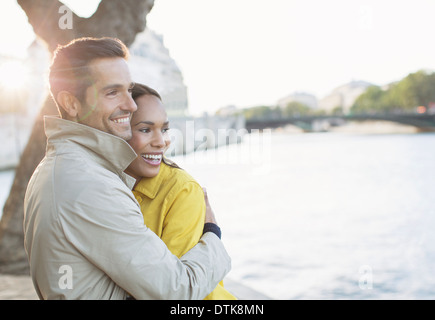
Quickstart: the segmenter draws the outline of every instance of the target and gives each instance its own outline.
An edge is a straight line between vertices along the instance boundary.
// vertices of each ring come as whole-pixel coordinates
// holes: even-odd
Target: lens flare
[[[0,90],[10,91],[17,90],[25,87],[28,79],[28,71],[24,64],[18,61],[8,61],[0,64]]]

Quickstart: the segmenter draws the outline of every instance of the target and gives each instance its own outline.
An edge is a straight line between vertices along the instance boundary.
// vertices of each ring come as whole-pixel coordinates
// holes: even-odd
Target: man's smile
[[[128,115],[126,116],[120,117],[113,119],[110,120],[113,121],[113,122],[122,124],[125,123],[129,123],[130,121],[130,116]]]

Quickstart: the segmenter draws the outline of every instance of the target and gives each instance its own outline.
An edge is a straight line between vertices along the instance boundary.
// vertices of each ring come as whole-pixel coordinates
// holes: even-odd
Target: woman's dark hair
[[[119,39],[106,37],[98,38],[85,37],[74,40],[63,46],[59,45],[55,51],[49,71],[49,77],[50,91],[54,100],[58,106],[59,111],[62,117],[66,117],[63,108],[59,107],[57,96],[60,91],[67,91],[73,94],[80,102],[84,101],[86,89],[94,83],[89,65],[93,60],[100,58],[114,58],[119,57],[124,59],[128,59],[129,53],[128,49]]]
[[[154,95],[162,101],[162,99],[159,93],[155,90],[143,84],[137,83],[136,82],[132,90],[132,97],[136,102],[137,98],[138,98],[145,95]]]
[[[157,97],[161,102],[163,100],[162,99],[159,93],[155,90],[143,84],[139,83],[135,83],[135,84],[132,90],[132,97],[135,102],[137,102],[137,99],[142,96],[148,95],[152,95]],[[163,163],[174,168],[182,169],[174,162],[164,157],[163,158]]]

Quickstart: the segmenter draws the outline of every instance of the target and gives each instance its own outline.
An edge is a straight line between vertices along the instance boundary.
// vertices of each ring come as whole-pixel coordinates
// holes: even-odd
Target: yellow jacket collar
[[[156,177],[148,178],[141,178],[141,179],[135,187],[134,190],[135,191],[139,192],[151,199],[155,198],[159,190],[160,186],[161,186],[166,175],[166,171],[169,170],[168,166],[162,162],[160,166],[160,168],[159,172]]]

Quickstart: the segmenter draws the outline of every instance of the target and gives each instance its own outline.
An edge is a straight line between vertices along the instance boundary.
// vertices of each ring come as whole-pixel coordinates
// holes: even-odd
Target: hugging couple
[[[160,95],[147,85],[133,83],[127,63],[128,49],[120,40],[112,38],[80,38],[56,49],[49,72],[50,92],[58,108],[60,117],[45,117],[45,131],[47,138],[46,155],[35,170],[28,184],[24,202],[24,241],[34,286],[40,299],[198,299],[219,300],[236,299],[224,288],[222,280],[231,268],[230,258],[220,239],[221,233],[204,189],[185,171],[163,156],[170,144],[169,123]],[[62,285],[62,269],[71,272],[68,285]]]

